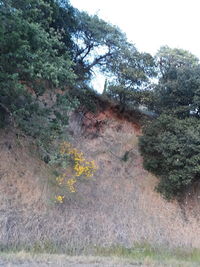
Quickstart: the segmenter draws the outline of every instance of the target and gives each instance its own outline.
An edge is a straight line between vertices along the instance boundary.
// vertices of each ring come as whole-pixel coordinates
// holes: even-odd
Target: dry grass
[[[170,247],[200,247],[200,234],[198,206],[198,199],[194,200],[187,197],[187,203],[197,203],[193,207],[185,205],[184,211],[177,202],[168,203],[153,190],[157,180],[142,168],[142,160],[138,151],[137,142],[138,128],[130,122],[119,120],[108,113],[101,115],[101,119],[106,121],[99,133],[92,124],[88,126],[89,132],[82,125],[86,123],[79,118],[73,118],[70,127],[73,132],[72,141],[77,147],[85,153],[88,159],[94,159],[99,167],[94,178],[85,182],[80,183],[76,194],[69,195],[66,202],[62,205],[54,205],[50,200],[51,189],[48,184],[48,180],[52,174],[44,163],[40,162],[35,156],[31,156],[33,151],[25,140],[18,141],[13,133],[2,131],[0,135],[0,242],[2,247],[30,247],[37,246],[41,249],[50,247],[54,253],[58,249],[64,252],[73,253],[81,253],[85,247],[119,245],[131,248],[135,242],[146,242],[150,244],[163,245]],[[122,160],[126,151],[130,151],[126,161]]]

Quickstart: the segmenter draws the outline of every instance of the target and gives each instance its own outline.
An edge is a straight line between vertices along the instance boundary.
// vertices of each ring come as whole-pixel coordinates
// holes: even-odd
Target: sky
[[[90,14],[98,14],[99,17],[110,23],[119,27],[122,31],[126,33],[128,40],[133,43],[140,52],[150,52],[153,56],[162,45],[167,45],[173,48],[181,48],[189,51],[200,58],[200,0],[122,0],[124,1],[116,0],[70,0],[71,4],[80,10],[86,11]]]

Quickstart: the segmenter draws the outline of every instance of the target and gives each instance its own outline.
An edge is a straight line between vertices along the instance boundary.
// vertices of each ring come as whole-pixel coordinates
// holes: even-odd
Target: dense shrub
[[[2,0],[0,3],[0,61],[1,68],[0,77],[0,107],[1,111],[0,122],[0,126],[5,126],[11,123],[13,127],[19,128],[29,135],[36,139],[44,154],[48,154],[48,146],[63,130],[67,122],[67,117],[68,111],[74,106],[68,100],[64,92],[57,94],[58,88],[64,91],[66,86],[73,86],[76,77],[72,69],[73,64],[68,51],[61,39],[60,33],[51,28],[52,19],[52,15],[55,10],[51,4],[53,1],[38,0],[12,1]]]
[[[144,167],[148,170],[156,175],[160,180],[157,190],[161,193],[168,199],[178,196],[189,186],[195,181],[200,180],[200,121],[196,118],[189,118],[182,120],[166,115],[162,115],[156,120],[150,123],[144,130],[144,134],[140,139],[140,146],[141,152],[144,158]]]

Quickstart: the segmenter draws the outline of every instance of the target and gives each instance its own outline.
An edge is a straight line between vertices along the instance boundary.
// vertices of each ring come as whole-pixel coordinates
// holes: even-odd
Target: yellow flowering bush
[[[63,174],[60,175],[56,177],[56,183],[60,188],[64,186],[66,186],[69,192],[74,193],[76,192],[75,184],[77,183],[77,179],[81,178],[82,177],[89,178],[93,176],[97,168],[94,161],[87,161],[84,157],[83,153],[78,150],[71,145],[71,144],[67,142],[63,142],[60,147],[60,151],[59,152],[62,157],[69,157],[71,161],[72,165],[71,164],[72,170],[72,177],[67,177],[69,176],[67,167]],[[55,197],[57,203],[63,203],[64,196],[60,195],[59,195]]]

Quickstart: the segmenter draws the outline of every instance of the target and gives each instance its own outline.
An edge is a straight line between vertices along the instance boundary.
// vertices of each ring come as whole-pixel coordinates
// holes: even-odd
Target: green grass
[[[83,257],[87,260],[87,257],[94,257],[94,259],[99,259],[103,261],[105,259],[110,262],[114,260],[119,262],[124,261],[128,264],[141,264],[153,266],[200,266],[200,249],[191,249],[181,248],[171,249],[164,247],[157,247],[146,244],[136,244],[131,248],[126,248],[121,246],[105,247],[90,247],[82,249],[77,250],[72,248],[71,249],[64,246],[53,244],[51,242],[47,242],[42,245],[38,243],[30,247],[25,247],[21,246],[13,247],[6,248],[0,247],[0,257],[12,258],[19,258],[21,254],[19,253],[23,252],[25,256],[24,260],[26,260],[26,257],[32,258],[43,257],[42,255],[49,255],[48,257],[67,257]]]
[[[122,258],[126,258],[126,259],[138,261],[142,263],[146,262],[150,262],[150,263],[154,262],[166,264],[173,262],[175,265],[172,266],[179,266],[179,263],[180,264],[186,264],[187,267],[188,266],[200,266],[200,249],[192,249],[180,248],[172,249],[161,247],[154,247],[148,244],[135,244],[134,247],[130,248],[120,247],[122,246],[117,246],[106,248],[96,248],[96,252],[95,255],[102,256],[112,256]],[[185,266],[185,265],[180,265],[181,266]]]

